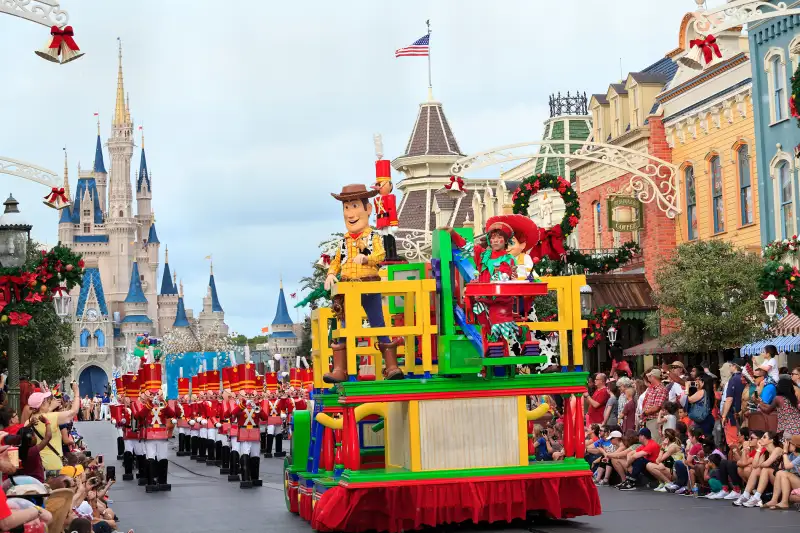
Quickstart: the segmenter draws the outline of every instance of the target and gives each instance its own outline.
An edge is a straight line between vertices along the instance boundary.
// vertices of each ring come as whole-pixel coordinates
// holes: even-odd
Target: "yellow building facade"
[[[682,210],[676,221],[676,243],[705,239],[723,239],[754,253],[761,250],[759,221],[755,129],[751,97],[752,77],[746,39],[732,31],[720,36],[718,40],[723,58],[716,58],[700,71],[681,64],[672,83],[657,98],[664,112],[664,123],[667,142],[672,150],[672,162],[680,167],[676,182]],[[685,24],[681,28],[681,48],[692,39],[696,39],[691,24]]]

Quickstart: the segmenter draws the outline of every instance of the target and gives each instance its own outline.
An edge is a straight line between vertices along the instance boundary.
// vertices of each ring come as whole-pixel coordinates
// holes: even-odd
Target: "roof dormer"
[[[629,74],[625,82],[625,88],[628,94],[629,112],[629,116],[628,121],[632,130],[641,127],[645,122],[654,104],[656,97],[663,89],[669,81],[669,75],[659,72],[635,72]]]
[[[609,132],[609,111],[610,107],[609,102],[605,94],[593,94],[589,101],[589,108],[592,114],[593,138],[596,143],[604,143],[608,140]]]
[[[628,94],[624,83],[616,83],[610,85],[606,94],[606,97],[609,102],[610,110],[610,133],[612,138],[618,137],[627,131],[629,124],[629,117]]]

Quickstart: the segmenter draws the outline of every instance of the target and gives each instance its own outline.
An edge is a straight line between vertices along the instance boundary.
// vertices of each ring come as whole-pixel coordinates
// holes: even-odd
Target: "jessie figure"
[[[474,255],[474,261],[479,273],[477,281],[481,283],[508,282],[516,277],[516,260],[507,250],[509,243],[514,236],[513,227],[507,222],[508,215],[491,217],[486,224],[485,231],[489,247],[485,248],[479,244],[469,243],[451,228],[448,230],[456,247]],[[519,344],[520,330],[513,318],[513,297],[486,297],[476,298],[472,310],[486,334],[490,342],[496,342],[501,338],[505,339],[511,353],[511,347]]]
[[[364,184],[345,185],[339,194],[332,193],[333,197],[342,203],[345,226],[347,230],[330,264],[324,286],[326,290],[331,290],[340,274],[342,281],[380,281],[378,270],[385,256],[383,240],[368,224],[372,211],[372,204],[368,201],[379,193],[375,190],[369,191]],[[404,379],[403,371],[397,366],[397,342],[393,341],[387,336],[378,336],[378,348],[382,353],[385,366],[384,375],[387,380]],[[347,358],[346,345],[343,341],[332,344],[333,356],[333,371],[322,376],[325,383],[338,383],[347,380]],[[363,294],[360,300],[371,326],[379,328],[385,327],[381,293]],[[334,308],[342,308],[343,304],[338,294],[333,301]],[[345,317],[341,311],[337,316],[343,326]]]
[[[514,279],[521,281],[526,280],[534,280],[538,278],[538,274],[534,271],[534,264],[529,252],[537,243],[538,237],[538,227],[531,219],[523,215],[517,214],[503,216],[504,221],[512,227],[513,237],[509,240],[508,249],[509,254],[515,259],[516,265],[516,270]]]

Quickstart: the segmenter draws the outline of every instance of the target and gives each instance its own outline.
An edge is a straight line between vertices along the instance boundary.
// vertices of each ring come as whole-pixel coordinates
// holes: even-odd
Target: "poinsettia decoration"
[[[57,246],[49,251],[43,251],[21,268],[0,268],[0,324],[24,327],[28,324],[37,305],[52,305],[53,296],[70,290],[82,282],[84,263],[80,255],[63,246]]]
[[[590,316],[586,317],[588,322],[588,328],[583,329],[582,336],[590,349],[603,340],[605,333],[610,326],[619,327],[619,323],[621,319],[621,312],[619,308],[609,305],[596,307]]]

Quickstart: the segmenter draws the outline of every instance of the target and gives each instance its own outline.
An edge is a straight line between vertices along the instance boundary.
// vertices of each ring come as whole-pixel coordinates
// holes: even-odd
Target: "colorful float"
[[[583,372],[582,331],[588,323],[580,317],[580,288],[587,283],[584,275],[520,278],[503,263],[516,259],[505,249],[516,229],[512,214],[487,221],[487,249],[469,245],[475,239],[471,228],[434,232],[432,258],[428,263],[388,263],[386,281],[350,280],[343,274],[337,283],[328,283],[334,305],[312,310],[313,409],[294,412],[291,451],[284,464],[286,506],[320,532],[405,531],[463,522],[508,522],[541,513],[559,519],[601,513],[600,501],[584,457],[583,402],[587,373]],[[331,263],[336,275],[347,259],[365,267],[381,260],[378,240],[373,241],[368,228],[350,227],[359,204],[369,194],[352,185],[333,197],[343,202],[348,232]],[[564,460],[537,462],[532,455],[533,423],[549,410],[546,404],[529,411],[526,399],[533,394],[563,397]],[[552,322],[530,322],[527,311],[533,299],[548,292],[557,294],[558,315]],[[540,352],[534,330],[559,339],[557,361]],[[375,310],[361,307],[373,295],[381,296],[383,320],[376,320]],[[354,262],[348,239],[363,239]],[[498,234],[507,237],[502,246],[493,244]],[[522,364],[536,373],[520,373]]]

